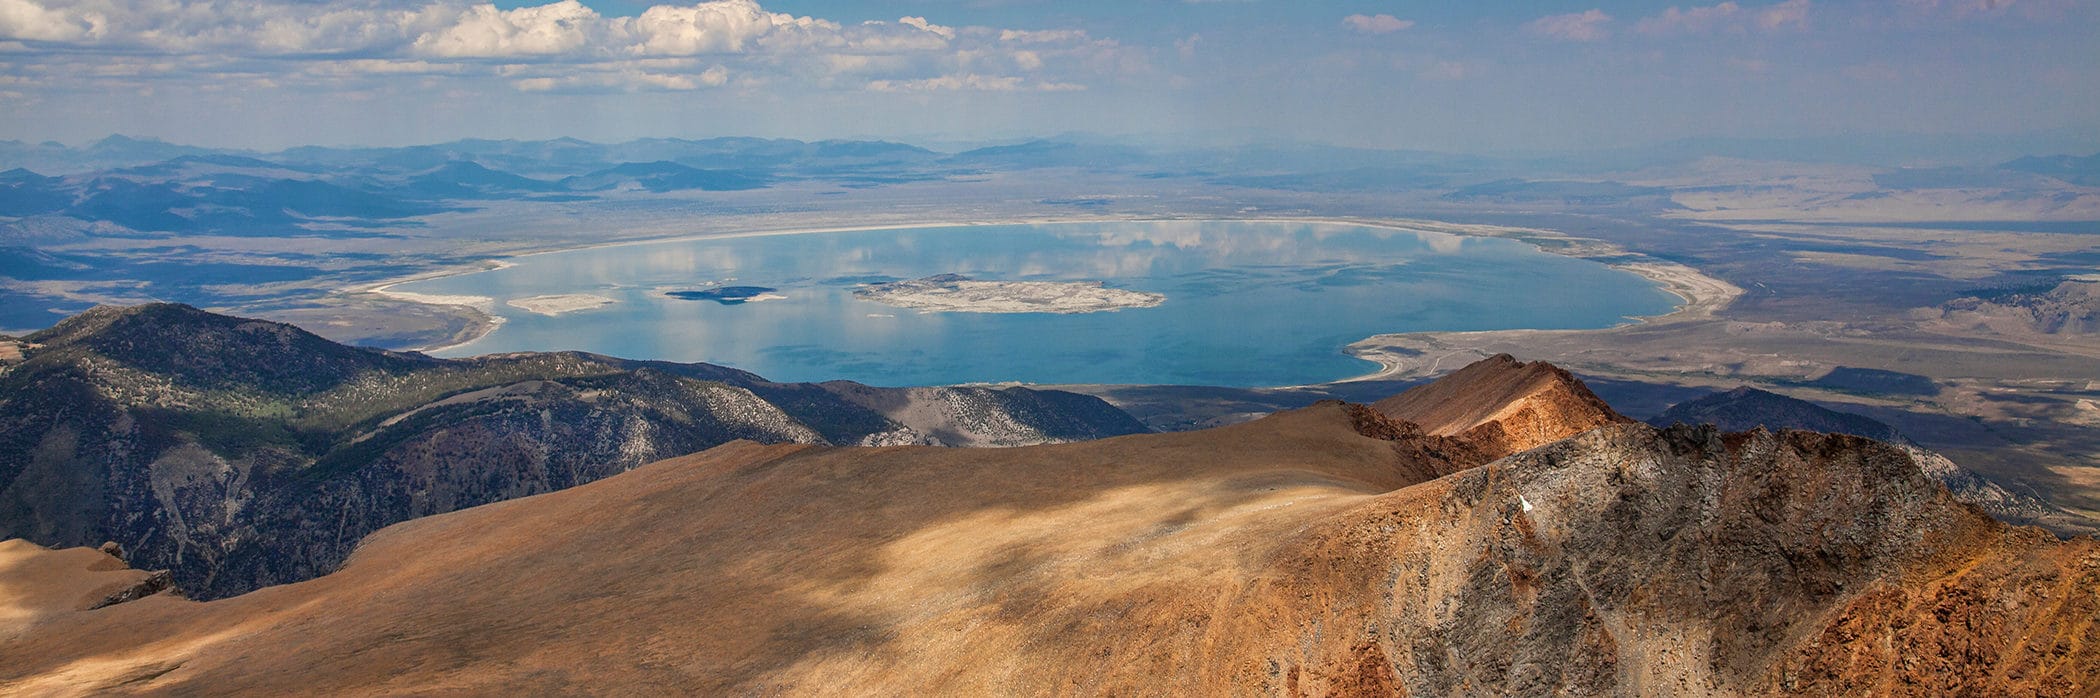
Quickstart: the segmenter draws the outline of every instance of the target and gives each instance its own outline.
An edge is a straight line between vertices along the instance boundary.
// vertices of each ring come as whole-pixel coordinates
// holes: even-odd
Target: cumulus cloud
[[[438,29],[460,17],[468,8],[458,5],[393,6],[366,2],[296,5],[273,2],[247,3],[204,3],[175,0],[81,0],[59,3],[48,0],[0,0],[0,38],[66,45],[78,49],[152,50],[174,52],[216,50],[258,54],[281,53],[324,53],[398,48],[423,32]]]
[[[603,30],[600,14],[575,0],[564,0],[553,4],[502,11],[489,4],[472,6],[446,29],[420,36],[414,43],[415,50],[425,54],[442,57],[505,57],[556,54],[574,52],[591,40],[590,34]]]
[[[915,27],[923,31],[951,40],[957,36],[953,28],[930,23],[924,17],[910,16],[899,18],[898,23],[903,25]]]
[[[633,19],[616,23],[614,32],[625,36],[631,42],[627,50],[640,55],[685,55],[743,52],[760,39],[776,33],[801,32],[837,32],[838,24],[813,18],[767,12],[753,0],[719,0],[688,6],[653,6]]]
[[[0,0],[0,46],[24,46],[49,74],[102,75],[119,66],[136,67],[139,56],[181,56],[222,64],[247,60],[247,72],[278,70],[279,76],[338,82],[352,76],[496,77],[526,90],[629,89],[689,90],[724,85],[733,72],[742,82],[765,82],[767,74],[807,86],[861,88],[876,77],[893,90],[968,89],[972,90],[1045,89],[1120,72],[1127,52],[1111,41],[1092,39],[1085,31],[950,27],[920,16],[845,25],[825,19],[768,11],[756,0],[713,0],[652,6],[631,17],[607,17],[576,0],[505,9],[473,0],[263,0],[237,3],[193,0]],[[707,57],[715,70],[665,70],[647,60]],[[213,75],[200,68],[194,76],[207,83]],[[1031,76],[1028,80],[1003,74],[1017,70]]]
[[[1653,35],[1726,33],[1743,33],[1753,30],[1769,31],[1786,27],[1801,28],[1806,26],[1810,5],[1809,0],[1787,0],[1780,3],[1759,8],[1745,8],[1734,2],[1723,2],[1716,5],[1683,9],[1674,6],[1657,15],[1642,19],[1634,25],[1635,32]]]
[[[1609,38],[1608,26],[1614,19],[1600,9],[1591,9],[1584,12],[1548,16],[1537,19],[1527,24],[1526,29],[1534,34],[1572,41],[1591,42]]]
[[[70,41],[99,36],[107,25],[107,17],[98,12],[81,12],[48,8],[32,0],[0,0],[0,37],[36,41]]]
[[[1357,32],[1374,35],[1391,33],[1407,29],[1414,25],[1413,21],[1400,19],[1388,14],[1367,15],[1363,14],[1354,14],[1346,17],[1342,20],[1345,26]]]

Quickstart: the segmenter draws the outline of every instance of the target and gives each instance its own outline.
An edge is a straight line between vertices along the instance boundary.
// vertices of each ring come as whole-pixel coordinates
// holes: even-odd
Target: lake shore
[[[500,328],[504,319],[495,313],[495,299],[479,296],[441,296],[395,290],[401,284],[507,268],[518,258],[596,249],[693,241],[930,228],[1122,222],[1142,223],[1175,222],[1277,223],[1351,226],[1470,237],[1512,239],[1554,255],[1590,260],[1643,277],[1684,301],[1667,314],[1638,317],[1615,327],[1577,330],[1500,330],[1470,333],[1431,332],[1375,335],[1347,345],[1343,351],[1379,366],[1363,374],[1308,386],[1414,378],[1446,368],[1439,357],[1423,361],[1409,338],[1477,336],[1483,339],[1609,333],[1636,326],[1654,326],[1711,320],[1744,292],[1740,288],[1680,264],[1634,254],[1608,243],[1547,230],[1398,218],[1278,217],[1180,218],[1079,217],[949,221],[861,226],[822,226],[693,234],[554,247],[517,253],[501,259],[421,273],[347,291],[379,295],[391,300],[442,306],[473,317],[474,329],[448,338],[445,344],[416,348],[424,352],[445,352],[468,346]],[[1278,389],[1307,387],[1289,384]]]
[[[1377,335],[1351,344],[1345,350],[1351,355],[1380,365],[1377,371],[1333,383],[1400,380],[1429,377],[1493,354],[1477,347],[1508,344],[1532,345],[1575,336],[1604,337],[1636,328],[1649,329],[1714,321],[1721,312],[1744,293],[1744,289],[1681,264],[1657,260],[1617,262],[1610,266],[1643,276],[1684,301],[1673,311],[1663,315],[1634,318],[1631,322],[1608,328],[1581,330],[1547,330],[1525,329],[1466,332],[1425,332]]]

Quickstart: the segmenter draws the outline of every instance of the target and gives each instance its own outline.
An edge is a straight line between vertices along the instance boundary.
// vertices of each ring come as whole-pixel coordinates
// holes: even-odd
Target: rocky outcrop
[[[2062,281],[2052,288],[1956,299],[1937,307],[1921,309],[1917,312],[1928,328],[1972,334],[1992,334],[2020,339],[2100,334],[2100,277],[2088,275]]]
[[[1725,431],[1746,431],[1760,428],[1801,430],[1862,436],[1902,448],[1928,477],[1938,480],[1961,501],[1978,506],[1995,517],[2008,522],[2043,526],[2064,533],[2093,532],[2100,523],[2050,504],[2036,495],[2010,488],[1959,465],[1944,456],[1913,443],[1889,425],[1869,417],[1832,410],[1813,403],[1745,386],[1711,394],[1673,406],[1647,421],[1656,426],[1712,424]]]
[[[1522,363],[1506,353],[1476,362],[1431,383],[1374,403],[1373,408],[1390,417],[1417,424],[1430,435],[1463,437],[1498,457],[1548,443],[1603,425],[1627,421],[1568,372],[1545,362]]]
[[[1552,443],[1446,473],[1473,444],[1360,406],[1329,402],[1227,428],[1012,449],[852,448],[736,442],[558,492],[409,521],[372,534],[340,572],[209,604],[158,596],[96,610],[33,603],[30,621],[0,614],[0,693],[370,694],[442,687],[453,692],[739,694],[743,693],[1317,695],[2092,695],[2100,685],[2100,541],[2007,526],[1956,500],[1900,448],[1849,435],[1611,422]],[[34,574],[84,565],[94,551],[33,551],[0,543],[0,585],[29,599],[56,598]]]
[[[20,537],[50,545],[88,545],[115,540],[140,567],[169,569],[177,586],[206,599],[322,575],[339,565],[364,535],[399,521],[573,487],[648,463],[742,439],[771,443],[1022,445],[1143,432],[1142,424],[1096,398],[1050,391],[967,388],[884,389],[848,384],[778,384],[744,372],[710,365],[628,361],[579,353],[520,354],[453,360],[341,346],[287,325],[220,316],[176,304],[90,310],[32,337],[25,360],[0,369],[0,537]],[[862,404],[959,404],[957,409],[912,412],[913,420],[898,420]]]
[[[171,574],[166,569],[148,573],[142,578],[111,592],[89,608],[91,610],[136,600],[160,593],[174,591]]]

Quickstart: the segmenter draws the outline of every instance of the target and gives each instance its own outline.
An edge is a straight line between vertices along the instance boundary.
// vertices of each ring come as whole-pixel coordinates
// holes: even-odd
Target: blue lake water
[[[1602,328],[1670,311],[1680,300],[1643,278],[1594,262],[1545,253],[1518,241],[1345,225],[1265,222],[1115,222],[927,228],[656,242],[526,256],[509,268],[401,284],[401,292],[493,297],[506,324],[476,342],[440,352],[452,356],[511,351],[581,350],[628,358],[714,363],[745,369],[778,381],[853,380],[887,387],[978,382],[1198,384],[1232,386],[1294,385],[1342,379],[1375,370],[1376,365],[1344,354],[1346,345],[1376,334],[1417,331]],[[945,274],[1000,281],[1103,281],[1109,286],[1165,294],[1158,307],[1080,314],[925,313],[855,298],[858,284]],[[617,300],[610,306],[549,317],[510,307],[506,300],[584,292]],[[673,298],[666,293],[722,286],[764,287],[783,298],[735,304]]]

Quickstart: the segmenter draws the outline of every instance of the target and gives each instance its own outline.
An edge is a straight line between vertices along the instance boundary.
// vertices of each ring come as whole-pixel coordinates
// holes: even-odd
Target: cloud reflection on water
[[[1514,241],[1320,223],[1172,221],[894,230],[677,241],[579,250],[520,258],[512,268],[406,284],[400,290],[508,298],[603,289],[620,304],[553,318],[510,313],[502,329],[454,354],[522,350],[581,349],[628,357],[724,363],[780,380],[853,379],[887,386],[975,381],[1198,383],[1228,385],[1273,385],[1340,379],[1371,367],[1340,352],[1347,342],[1393,331],[1603,327],[1632,315],[1668,312],[1675,300],[1638,277],[1591,262],[1546,254]],[[850,294],[858,283],[923,277],[955,272],[990,280],[1090,280],[1168,296],[1160,307],[1081,315],[921,313],[858,300]],[[783,300],[728,306],[666,298],[656,290],[732,281],[778,288]]]

